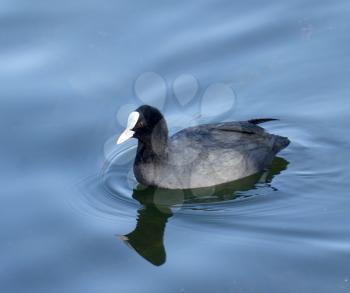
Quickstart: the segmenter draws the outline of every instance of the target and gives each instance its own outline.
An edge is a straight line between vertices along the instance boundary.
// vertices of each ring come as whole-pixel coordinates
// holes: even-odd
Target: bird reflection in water
[[[204,188],[188,190],[170,190],[153,187],[144,187],[139,185],[133,192],[133,198],[140,202],[142,206],[138,211],[138,217],[135,229],[131,232],[125,235],[121,236],[121,239],[132,248],[141,256],[154,265],[159,266],[165,263],[166,259],[166,252],[164,244],[164,233],[167,221],[173,215],[174,211],[181,209],[182,204],[191,205],[232,200],[237,198],[237,192],[247,191],[256,188],[258,184],[270,184],[273,178],[287,168],[289,162],[282,158],[276,157],[272,163],[271,168],[265,172],[256,174],[239,180],[210,188]]]

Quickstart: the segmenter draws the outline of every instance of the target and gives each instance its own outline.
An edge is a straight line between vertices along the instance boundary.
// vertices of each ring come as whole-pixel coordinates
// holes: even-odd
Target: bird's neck
[[[136,158],[136,162],[143,162],[145,163],[149,161],[156,162],[160,162],[166,160],[168,152],[168,136],[166,132],[161,135],[155,135],[144,137],[138,141],[138,144]]]

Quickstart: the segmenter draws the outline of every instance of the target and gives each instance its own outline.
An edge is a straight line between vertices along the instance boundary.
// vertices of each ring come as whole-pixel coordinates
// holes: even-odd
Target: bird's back
[[[276,153],[289,144],[289,140],[283,137],[267,133],[263,128],[249,122],[227,122],[223,123],[208,124],[187,128],[180,131],[175,134],[170,138],[168,163],[164,171],[167,174],[172,174],[169,179],[168,187],[172,189],[171,185],[179,185],[183,188],[191,188],[215,185],[245,177],[264,170],[271,162]]]

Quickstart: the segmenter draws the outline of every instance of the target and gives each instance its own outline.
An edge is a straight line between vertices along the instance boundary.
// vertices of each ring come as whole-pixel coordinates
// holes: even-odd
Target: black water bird
[[[126,129],[119,137],[117,143],[121,143],[132,137],[138,139],[138,145],[134,165],[134,174],[139,183],[148,186],[155,186],[170,189],[183,189],[213,186],[243,178],[263,171],[268,168],[277,153],[288,146],[290,142],[288,138],[266,132],[259,124],[277,119],[255,119],[247,121],[204,124],[184,129],[168,138],[168,130],[166,122],[159,110],[148,105],[143,105],[130,113]]]

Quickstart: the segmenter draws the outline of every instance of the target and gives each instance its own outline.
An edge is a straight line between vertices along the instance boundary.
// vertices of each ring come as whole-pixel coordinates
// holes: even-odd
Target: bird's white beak
[[[124,130],[124,131],[119,137],[117,141],[117,144],[120,144],[124,142],[133,136],[134,132],[134,131],[127,129]]]
[[[117,144],[120,144],[124,142],[133,136],[135,132],[132,130],[130,129],[133,129],[137,123],[140,115],[139,113],[135,111],[136,112],[131,112],[128,118],[128,121],[126,129],[124,131],[119,137],[117,141]]]

